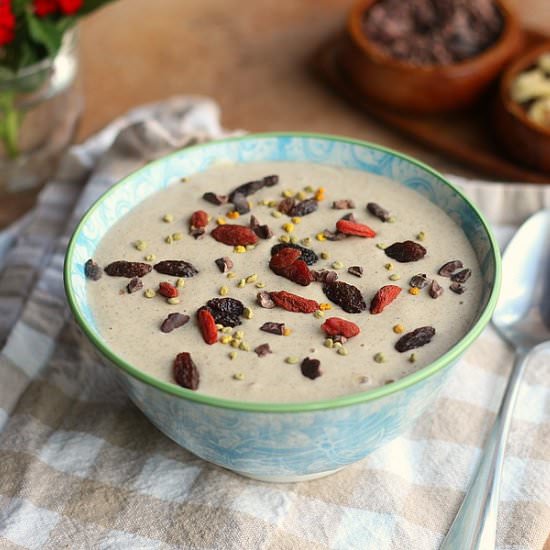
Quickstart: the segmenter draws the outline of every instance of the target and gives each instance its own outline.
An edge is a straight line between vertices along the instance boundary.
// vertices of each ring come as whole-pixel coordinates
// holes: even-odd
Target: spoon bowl
[[[493,323],[502,336],[518,349],[525,349],[533,347],[550,338],[550,210],[543,210],[530,218],[520,229],[509,244],[503,257],[503,272],[501,296],[493,317]]]

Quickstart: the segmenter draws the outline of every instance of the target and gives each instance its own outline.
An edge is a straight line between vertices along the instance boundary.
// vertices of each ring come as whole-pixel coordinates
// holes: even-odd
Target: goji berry
[[[160,283],[159,284],[159,293],[163,296],[167,298],[173,298],[179,296],[179,292],[177,288],[175,286],[168,282],[162,282]]]
[[[198,312],[198,322],[201,333],[204,340],[207,344],[211,345],[217,342],[218,337],[215,319],[211,312],[205,308],[201,308]]]
[[[269,265],[272,270],[283,268],[289,266],[295,262],[301,255],[301,251],[297,249],[289,247],[284,247],[277,252],[271,259]]]
[[[189,352],[182,352],[177,355],[174,361],[173,370],[174,378],[177,384],[187,389],[196,390],[199,384],[199,374],[195,364],[192,360]]]
[[[322,330],[329,336],[334,336],[339,335],[348,338],[354,337],[360,333],[360,328],[354,323],[341,318],[335,317],[331,317],[326,320],[321,326]]]
[[[270,297],[275,304],[277,306],[288,311],[294,312],[311,313],[319,309],[319,304],[314,300],[309,299],[284,291],[269,292]]]
[[[385,307],[395,300],[396,297],[398,296],[402,289],[395,285],[387,285],[380,288],[375,295],[371,302],[370,306],[370,310],[371,314],[378,314],[382,312]]]
[[[367,225],[352,221],[343,219],[337,221],[336,226],[337,230],[341,233],[348,235],[358,236],[365,238],[372,238],[376,236],[376,232]]]
[[[190,224],[191,228],[205,228],[208,224],[208,213],[202,210],[198,210],[193,213],[190,220]]]
[[[218,225],[211,233],[212,237],[219,242],[227,245],[236,246],[240,245],[243,246],[257,244],[258,238],[254,231],[248,227],[234,224]]]

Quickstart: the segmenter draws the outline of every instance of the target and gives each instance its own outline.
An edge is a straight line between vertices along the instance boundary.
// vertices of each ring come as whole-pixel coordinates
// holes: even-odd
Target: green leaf
[[[61,45],[63,33],[59,31],[55,23],[46,18],[38,18],[27,11],[27,18],[29,33],[33,40],[43,45],[47,49],[49,57],[53,57],[58,51]]]
[[[15,72],[9,68],[4,66],[0,66],[0,79],[10,79],[14,77],[15,76]]]
[[[113,1],[114,0],[84,0],[84,4],[78,12],[78,16],[84,16],[96,10]]]

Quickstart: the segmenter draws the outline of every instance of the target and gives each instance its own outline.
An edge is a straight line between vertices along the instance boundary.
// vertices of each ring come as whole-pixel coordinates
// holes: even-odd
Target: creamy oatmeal
[[[452,347],[473,324],[480,304],[481,276],[475,253],[460,228],[440,209],[415,192],[385,178],[354,170],[302,163],[279,162],[216,166],[153,195],[117,222],[103,238],[88,266],[88,295],[98,330],[112,351],[136,367],[164,381],[175,383],[174,360],[179,383],[201,393],[242,401],[295,402],[318,400],[360,392],[396,380],[427,365]],[[259,182],[240,189],[242,194],[234,190],[246,182]],[[304,246],[291,250],[285,244]]]

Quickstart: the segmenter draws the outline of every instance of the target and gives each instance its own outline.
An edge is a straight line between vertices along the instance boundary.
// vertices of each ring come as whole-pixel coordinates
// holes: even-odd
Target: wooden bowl
[[[508,152],[510,156],[524,164],[537,168],[550,175],[550,128],[546,128],[533,122],[526,114],[524,108],[511,98],[510,91],[512,83],[519,73],[530,67],[541,54],[550,52],[550,40],[534,48],[529,50],[506,69],[503,74],[499,86],[498,95],[496,101],[494,123],[497,138]]]
[[[495,43],[475,57],[457,63],[420,66],[390,56],[377,47],[366,35],[363,29],[363,20],[366,12],[378,0],[358,0],[352,8],[348,18],[347,31],[348,39],[345,51],[340,60],[347,75],[365,95],[377,102],[408,113],[438,113],[463,108],[473,103],[493,81],[510,58],[521,49],[523,34],[517,17],[502,0],[495,0],[503,16],[503,30]]]

